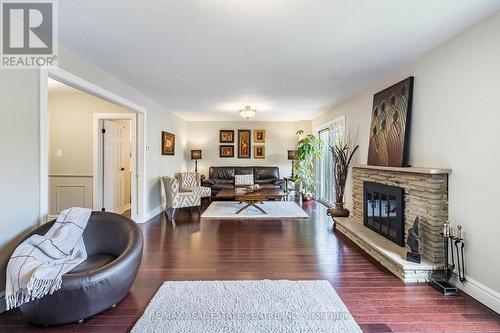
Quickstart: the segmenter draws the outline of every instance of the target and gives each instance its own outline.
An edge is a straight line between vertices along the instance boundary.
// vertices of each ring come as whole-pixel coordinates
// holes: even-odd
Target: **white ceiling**
[[[255,120],[294,120],[309,119],[353,94],[377,79],[395,70],[500,8],[500,0],[187,0],[60,0],[59,4],[60,42],[65,47],[188,120],[242,120],[236,111],[248,104],[259,110]]]

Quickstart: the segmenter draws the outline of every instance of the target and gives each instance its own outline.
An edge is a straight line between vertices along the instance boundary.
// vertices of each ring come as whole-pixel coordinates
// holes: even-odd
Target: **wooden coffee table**
[[[239,209],[236,215],[253,206],[264,214],[268,213],[257,204],[263,204],[263,201],[271,199],[277,199],[281,200],[288,195],[279,189],[269,189],[263,188],[254,192],[247,192],[242,188],[233,188],[231,189],[222,189],[216,196],[216,198],[223,199],[238,201],[241,203],[247,204],[240,209]]]

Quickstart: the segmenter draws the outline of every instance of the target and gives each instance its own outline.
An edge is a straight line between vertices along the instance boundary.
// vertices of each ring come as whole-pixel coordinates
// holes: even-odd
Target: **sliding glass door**
[[[318,131],[318,137],[325,143],[325,149],[321,157],[316,162],[316,172],[319,183],[317,194],[317,199],[327,204],[333,204],[335,201],[334,178],[333,171],[333,164],[332,155],[329,147],[334,145],[339,138],[343,139],[345,124],[345,117],[340,117],[335,119],[331,122],[321,127]]]

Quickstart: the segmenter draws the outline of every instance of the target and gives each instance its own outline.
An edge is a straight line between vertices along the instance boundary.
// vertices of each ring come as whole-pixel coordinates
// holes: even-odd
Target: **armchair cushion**
[[[201,205],[201,200],[199,195],[195,193],[190,192],[186,192],[184,193],[179,193],[177,202],[173,208],[181,208],[199,206]]]
[[[200,174],[196,172],[182,172],[184,173],[179,173],[177,174],[177,178],[180,184],[180,186],[181,192],[185,192],[190,188],[200,186]]]
[[[211,189],[212,188],[208,187],[196,186],[198,187],[187,188],[188,191],[198,195],[202,198],[209,197],[211,196]]]

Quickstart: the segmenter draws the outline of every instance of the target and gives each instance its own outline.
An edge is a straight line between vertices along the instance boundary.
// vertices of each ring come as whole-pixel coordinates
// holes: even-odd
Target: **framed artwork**
[[[220,158],[233,158],[234,156],[234,146],[232,145],[220,145],[219,150],[219,154]]]
[[[162,134],[162,155],[175,155],[175,134],[163,131]]]
[[[220,143],[234,143],[234,130],[220,130],[219,140],[220,138]]]
[[[265,146],[254,146],[254,158],[257,159],[265,159]]]
[[[251,158],[251,130],[238,130],[238,158]]]
[[[266,135],[266,131],[264,130],[254,130],[254,143],[265,143]]]
[[[382,91],[375,94],[373,103],[368,156],[368,164],[380,166],[402,167],[408,165],[408,155],[411,113],[412,107],[413,82],[414,78],[410,77]]]

